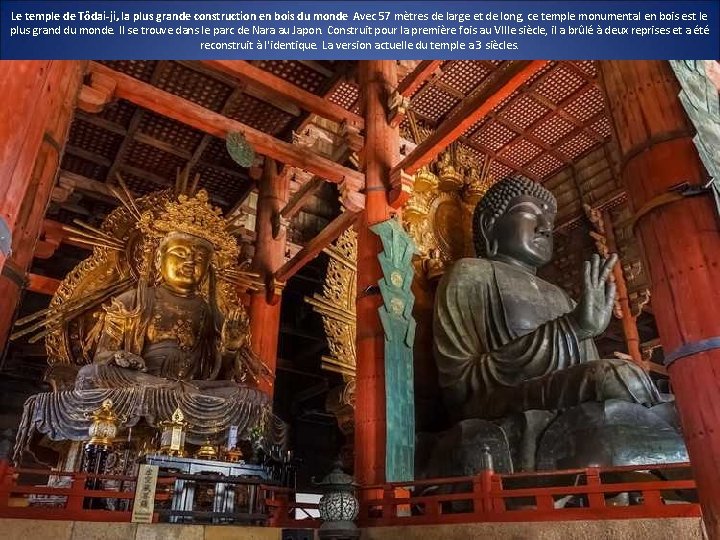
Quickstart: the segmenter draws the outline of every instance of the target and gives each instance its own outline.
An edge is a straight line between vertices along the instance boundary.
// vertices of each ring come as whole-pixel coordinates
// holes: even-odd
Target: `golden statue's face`
[[[181,236],[172,236],[163,243],[160,250],[159,269],[163,280],[167,286],[176,291],[185,294],[197,291],[207,274],[212,254],[211,248],[203,241],[187,235]]]

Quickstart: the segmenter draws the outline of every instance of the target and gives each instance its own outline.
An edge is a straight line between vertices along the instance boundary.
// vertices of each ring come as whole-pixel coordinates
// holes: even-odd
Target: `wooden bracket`
[[[106,105],[113,100],[117,83],[112,77],[106,74],[95,71],[89,72],[90,84],[84,84],[81,89],[77,106],[79,109],[89,113],[97,113],[102,112]]]
[[[281,301],[282,293],[286,285],[286,282],[275,279],[275,277],[271,276],[268,281],[266,288],[266,296],[267,300],[270,305],[276,305]]]
[[[271,223],[272,229],[272,235],[273,239],[277,240],[281,234],[285,233],[290,224],[290,220],[284,217],[281,212],[277,212],[273,214]]]
[[[363,211],[365,208],[365,195],[359,191],[365,187],[363,182],[360,182],[353,178],[347,178],[339,184],[340,196],[340,200],[345,209],[353,213],[357,213]]]
[[[410,106],[410,98],[401,94],[397,91],[393,91],[388,100],[388,122],[391,127],[398,127],[404,119]]]
[[[414,184],[414,176],[406,173],[403,169],[393,169],[390,174],[390,191],[388,195],[388,204],[394,208],[400,208],[405,204],[413,192]]]
[[[343,139],[348,149],[354,152],[360,152],[363,147],[365,142],[360,130],[356,125],[352,125],[344,121],[340,127],[340,135]]]

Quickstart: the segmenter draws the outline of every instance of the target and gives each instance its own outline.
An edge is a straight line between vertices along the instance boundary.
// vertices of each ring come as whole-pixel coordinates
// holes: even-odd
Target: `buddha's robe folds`
[[[592,338],[580,341],[567,315],[575,306],[564,291],[519,267],[502,262],[468,258],[459,260],[442,279],[437,290],[434,317],[434,351],[442,392],[450,413],[455,419],[472,418],[492,419],[527,410],[561,410],[584,402],[619,399],[651,406],[661,401],[658,391],[646,373],[636,365],[619,359],[600,360]]]

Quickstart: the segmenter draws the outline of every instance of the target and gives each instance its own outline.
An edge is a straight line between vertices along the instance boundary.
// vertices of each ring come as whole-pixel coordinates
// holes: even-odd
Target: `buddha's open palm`
[[[242,323],[242,311],[239,309],[232,309],[225,319],[222,330],[221,341],[224,349],[230,351],[235,351],[241,348],[246,338]]]
[[[601,262],[599,255],[595,254],[590,261],[586,261],[584,265],[584,286],[582,295],[575,309],[571,312],[570,316],[575,325],[575,329],[581,339],[594,337],[602,333],[608,326],[613,310],[615,295],[615,283],[608,280],[611,272],[618,259],[615,253]]]

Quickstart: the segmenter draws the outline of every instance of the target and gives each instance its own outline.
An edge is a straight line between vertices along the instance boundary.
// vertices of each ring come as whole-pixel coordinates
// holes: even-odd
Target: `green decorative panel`
[[[383,299],[379,312],[385,335],[385,382],[386,404],[386,481],[390,482],[414,480],[415,429],[413,357],[413,348],[416,324],[412,316],[414,297],[411,291],[413,275],[412,257],[417,252],[413,241],[396,220],[390,219],[370,228],[382,240],[383,250],[378,256],[384,276],[378,283]]]
[[[720,146],[720,100],[717,89],[707,74],[707,64],[713,60],[671,60],[670,64],[677,77],[682,89],[679,96],[684,108],[696,130],[696,135],[693,140],[703,163],[710,177],[709,185],[712,189],[719,212],[720,210],[720,154],[718,150]]]

